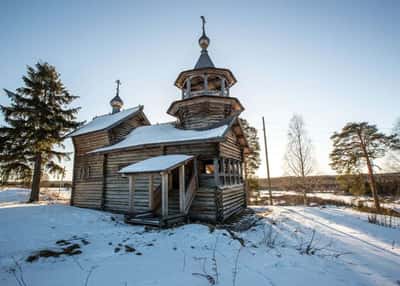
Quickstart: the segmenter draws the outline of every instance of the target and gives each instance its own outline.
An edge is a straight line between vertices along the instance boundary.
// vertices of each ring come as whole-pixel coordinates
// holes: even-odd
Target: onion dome
[[[123,102],[119,95],[119,87],[121,83],[120,80],[116,80],[117,86],[116,91],[116,95],[110,102],[111,107],[112,105],[112,113],[116,113],[120,111],[121,110],[123,106]]]

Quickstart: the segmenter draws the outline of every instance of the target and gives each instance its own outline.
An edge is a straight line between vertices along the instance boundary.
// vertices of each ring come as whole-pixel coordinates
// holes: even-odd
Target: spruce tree
[[[397,148],[399,145],[399,141],[395,135],[386,135],[378,131],[377,127],[366,122],[359,123],[347,123],[340,132],[336,132],[330,137],[333,142],[333,149],[330,155],[331,161],[330,166],[340,174],[347,174],[366,166],[368,172],[369,184],[373,195],[375,207],[377,211],[380,211],[380,206],[375,177],[374,174],[374,161],[379,158],[382,158],[390,148]]]
[[[69,104],[78,97],[70,94],[63,84],[54,66],[39,62],[33,67],[28,66],[26,75],[22,77],[24,86],[13,92],[4,90],[12,103],[8,106],[0,105],[6,124],[0,128],[0,175],[3,182],[13,179],[31,181],[31,192],[29,202],[39,201],[40,180],[43,172],[50,174],[61,174],[64,170],[60,164],[63,159],[69,159],[69,154],[60,150],[64,149],[63,141],[68,132],[80,126],[80,123],[75,120],[79,108],[70,108]]]

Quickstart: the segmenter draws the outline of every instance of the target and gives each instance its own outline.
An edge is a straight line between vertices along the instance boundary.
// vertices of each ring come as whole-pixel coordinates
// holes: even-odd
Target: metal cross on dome
[[[203,35],[204,33],[205,35],[205,25],[206,21],[204,16],[201,16],[202,24]]]
[[[116,91],[117,97],[119,94],[119,88],[121,84],[121,81],[118,79],[115,81],[117,85]]]

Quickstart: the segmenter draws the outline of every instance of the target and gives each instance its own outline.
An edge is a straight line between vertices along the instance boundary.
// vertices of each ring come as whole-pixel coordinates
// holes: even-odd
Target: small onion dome
[[[110,102],[110,104],[112,107],[113,113],[118,112],[120,111],[123,105],[123,101],[122,100],[119,96],[120,95],[116,95]]]
[[[204,33],[203,34],[199,39],[199,44],[202,49],[205,50],[208,48],[210,40]]]
[[[202,49],[202,50],[206,50],[208,48],[210,41],[210,39],[206,36],[205,29],[205,24],[206,22],[204,16],[201,16],[202,24],[202,35],[199,39],[199,44]]]

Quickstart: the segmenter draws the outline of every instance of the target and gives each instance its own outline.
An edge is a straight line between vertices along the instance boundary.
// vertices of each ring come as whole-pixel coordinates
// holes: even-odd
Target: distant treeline
[[[52,181],[44,180],[46,181],[41,181],[40,186],[42,188],[57,188],[61,186],[62,187],[67,188],[71,188],[72,182],[70,181]],[[30,186],[31,185],[22,182],[8,182],[4,184],[0,184],[0,187],[10,187],[29,188]]]
[[[379,194],[382,195],[393,195],[400,196],[400,173],[385,173],[383,174],[376,174],[377,185]],[[321,191],[346,192],[346,190],[342,189],[339,183],[338,184],[337,176],[331,175],[325,175],[321,176],[311,176],[307,177],[308,185],[312,187],[310,191]],[[293,187],[300,178],[287,176],[288,177],[279,177],[271,178],[272,190],[290,190],[295,191]],[[266,178],[259,178],[256,183],[258,190],[263,190],[267,189],[268,183]],[[368,182],[368,178],[366,174],[362,175],[365,185],[366,190],[366,194],[370,194],[370,188]]]

